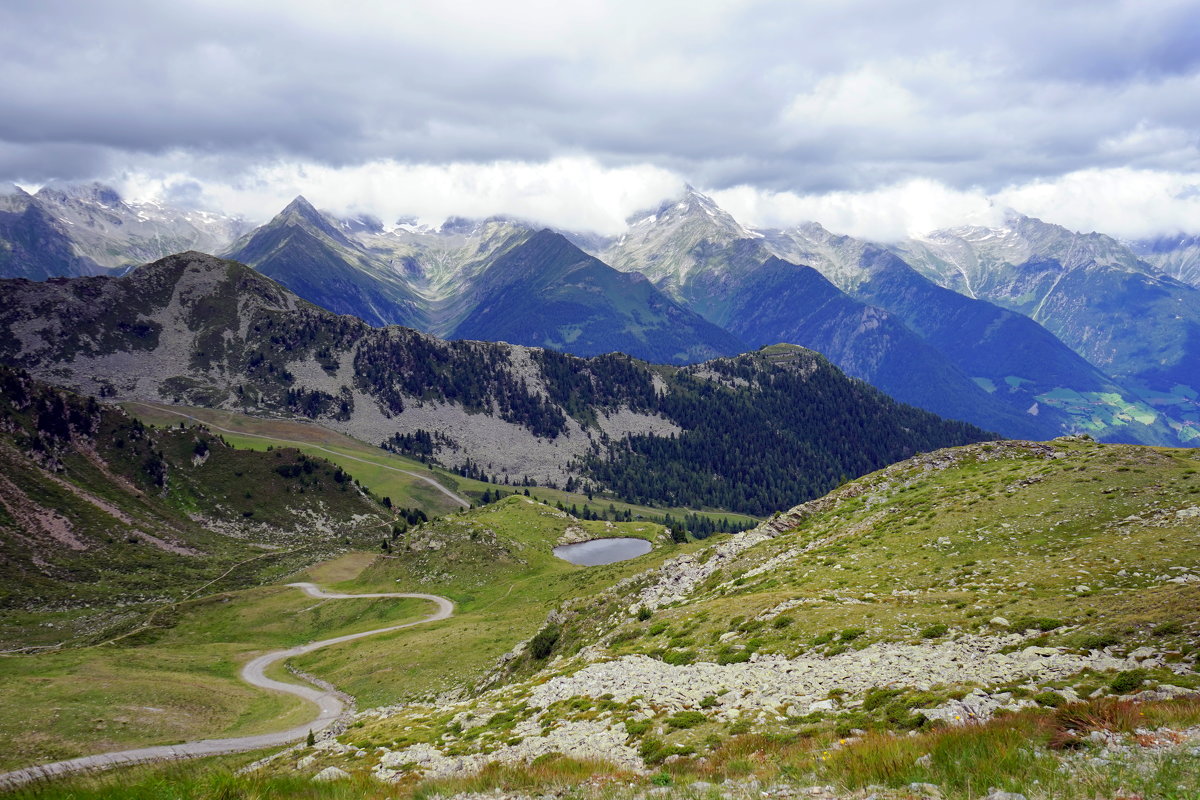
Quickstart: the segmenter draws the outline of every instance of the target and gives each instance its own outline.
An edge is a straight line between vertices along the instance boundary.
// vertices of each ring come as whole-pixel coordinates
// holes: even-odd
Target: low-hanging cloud
[[[372,172],[435,170],[431,185],[483,190],[459,199],[458,214],[480,207],[517,215],[542,208],[519,183],[536,171],[534,186],[554,187],[555,165],[591,163],[591,171],[568,173],[596,180],[610,174],[641,185],[624,190],[630,197],[652,194],[667,174],[721,191],[743,186],[778,199],[827,197],[819,209],[854,217],[848,209],[864,197],[963,207],[977,214],[979,196],[994,203],[1014,187],[1030,187],[1018,199],[1072,199],[1067,176],[1161,174],[1178,183],[1200,170],[1200,5],[1169,0],[968,4],[946,0],[916,3],[869,0],[845,2],[583,0],[566,4],[535,0],[490,4],[461,0],[337,4],[315,0],[176,0],[172,3],[46,1],[0,4],[0,179],[33,183],[139,175],[142,182],[197,181],[209,196],[247,203],[255,193],[277,199],[306,176],[346,177],[348,188],[327,187],[336,206],[371,205],[386,213],[404,204]],[[577,211],[545,211],[605,228],[623,203],[568,201]],[[1192,223],[1187,203],[1154,213],[1165,224]],[[879,229],[917,224],[898,210]],[[370,191],[351,202],[347,191]]]
[[[714,192],[714,198],[744,223],[755,226],[786,228],[808,221],[818,221],[834,232],[884,242],[892,242],[962,225],[1001,227],[1008,212],[1013,211],[1082,232],[1100,232],[1129,240],[1200,231],[1200,174],[1121,168],[1083,170],[1052,179],[1034,180],[990,193],[980,189],[959,190],[922,178],[864,192],[831,192],[806,195],[765,191],[747,185]]]
[[[188,173],[128,172],[115,182],[123,195],[132,201],[164,200],[212,209],[262,222],[299,194],[324,209],[342,216],[371,215],[388,225],[401,218],[414,218],[434,226],[451,216],[475,218],[504,215],[564,229],[613,234],[624,230],[626,217],[684,189],[684,181],[668,171],[648,165],[606,167],[589,158],[575,157],[539,162],[502,161],[483,165],[464,163],[436,164],[407,164],[389,160],[344,167],[293,163],[275,163],[249,169],[236,181],[196,182]]]

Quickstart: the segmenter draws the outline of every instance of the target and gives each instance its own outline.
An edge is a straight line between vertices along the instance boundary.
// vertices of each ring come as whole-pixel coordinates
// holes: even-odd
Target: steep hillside
[[[618,272],[581,251],[560,235],[501,220],[478,223],[451,221],[436,230],[398,228],[388,231],[369,220],[339,221],[318,212],[301,196],[272,221],[233,245],[228,256],[256,268],[308,301],[339,314],[351,314],[375,326],[401,324],[443,337],[483,340],[549,348],[584,356],[620,351],[653,362],[690,363],[745,350],[737,338],[674,303],[644,280]]]
[[[127,201],[113,188],[99,183],[83,184],[50,183],[35,193],[36,202],[61,223],[75,250],[105,268],[122,271],[136,265],[186,250],[213,252],[222,250],[249,226],[241,218],[176,206],[156,201],[132,203]]]
[[[1027,406],[1017,407],[1007,398],[995,396],[973,381],[967,372],[895,312],[849,297],[811,267],[798,266],[771,256],[733,292],[726,326],[754,346],[783,342],[798,343],[822,353],[850,375],[861,378],[898,399],[949,418],[964,420],[1009,434],[1028,438],[1051,438],[1070,423],[1056,414],[1030,415]],[[961,347],[968,350],[977,339],[967,334],[958,339]]]
[[[363,248],[349,238],[302,197],[298,197],[271,221],[242,238],[231,247],[228,257],[252,266],[306,300],[338,314],[350,314],[376,326],[396,324],[425,328],[425,312],[416,293],[408,286],[401,274],[375,262]]]
[[[101,274],[104,270],[94,261],[78,252],[63,224],[32,196],[15,186],[0,187],[0,277],[39,280],[59,276],[79,276]]]
[[[919,791],[920,795],[977,798],[980,778],[1013,790],[1039,784],[1047,797],[1091,797],[1101,779],[1175,788],[1195,784],[1194,760],[1174,744],[1194,745],[1196,720],[1200,543],[1193,520],[1200,516],[1200,462],[1189,452],[1095,443],[1085,437],[1048,443],[992,442],[918,456],[854,482],[765,523],[644,570],[606,590],[569,599],[468,698],[369,711],[337,742],[277,758],[274,769],[315,771],[331,765],[388,782],[460,778],[480,770],[482,786],[558,753],[600,758],[626,770],[665,770],[661,785],[760,776],[788,796],[804,785],[836,783],[846,792]],[[814,788],[814,797],[861,796]]]
[[[327,462],[285,449],[264,453],[232,450],[218,437],[199,427],[148,428],[118,409],[43,384],[19,370],[0,368],[0,547],[3,578],[0,594],[0,640],[23,646],[101,636],[142,613],[144,604],[178,599],[245,561],[224,587],[243,585],[309,563],[353,540],[375,542],[391,530],[390,513],[356,486],[348,474]],[[32,614],[44,615],[48,623],[32,629],[26,622]]]
[[[543,347],[582,356],[621,352],[656,363],[691,363],[739,353],[747,348],[734,336],[667,298],[642,276],[620,272],[581,251],[561,235],[544,229],[495,259],[480,276],[474,289],[479,299],[453,331],[454,338],[488,340]]]
[[[620,269],[643,273],[676,300],[755,347],[787,341],[821,352],[849,375],[865,380],[897,399],[951,418],[961,419],[1014,436],[1050,437],[1062,431],[1058,420],[1033,417],[987,393],[941,353],[920,338],[896,314],[855,300],[811,268],[775,258],[763,235],[746,229],[707,197],[690,189],[681,200],[665,203],[655,211],[632,219],[627,233],[603,245],[598,254]]]
[[[897,250],[912,265],[941,284],[988,300],[1033,318],[1101,370],[1140,391],[1150,402],[1184,420],[1189,428],[1200,425],[1200,407],[1195,402],[1200,364],[1200,290],[1153,268],[1116,240],[1098,233],[1081,234],[1028,217],[1013,215],[1003,228],[962,228],[937,232],[924,239],[907,242]]]
[[[1174,445],[1193,436],[1186,418],[1151,405],[1137,393],[1113,380],[1045,328],[1018,312],[941,287],[886,249],[851,237],[835,235],[814,223],[770,235],[771,248],[794,261],[811,264],[858,299],[890,310],[996,399],[1021,412],[1048,419],[1061,431],[1082,431],[1108,440]]]
[[[103,395],[304,416],[373,443],[386,443],[399,434],[427,439],[431,457],[512,483],[563,483],[569,475],[611,482],[630,492],[638,458],[653,458],[658,468],[683,474],[692,468],[684,451],[720,440],[725,457],[707,456],[714,471],[689,489],[672,480],[680,505],[750,511],[815,496],[838,480],[933,447],[987,438],[983,431],[899,405],[865,385],[849,380],[816,354],[797,349],[783,366],[757,356],[681,369],[652,367],[620,355],[583,360],[543,350],[480,342],[447,342],[400,327],[378,329],[313,307],[245,266],[194,253],[164,259],[121,277],[3,284],[0,296],[0,358],[67,385]],[[741,506],[718,506],[717,498],[745,481],[745,470],[755,463],[787,466],[786,476],[769,481]],[[718,398],[727,410],[748,415],[713,417],[703,397]],[[788,459],[810,451],[817,454],[793,464]]]

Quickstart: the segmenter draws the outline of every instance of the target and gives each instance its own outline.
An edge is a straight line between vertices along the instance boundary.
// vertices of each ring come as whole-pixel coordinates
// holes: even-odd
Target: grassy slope
[[[122,747],[194,737],[232,735],[276,728],[305,714],[298,700],[262,694],[236,680],[239,665],[257,652],[425,615],[425,603],[388,600],[315,601],[288,587],[269,587],[209,596],[176,606],[158,618],[154,629],[109,645],[0,660],[0,704],[27,709],[29,714],[0,720],[0,768]],[[538,630],[547,613],[566,598],[589,594],[682,550],[669,543],[661,527],[650,523],[581,522],[550,507],[520,498],[509,498],[495,505],[451,515],[409,532],[389,557],[354,552],[299,576],[348,592],[409,590],[446,595],[456,601],[456,616],[444,621],[310,654],[292,661],[295,666],[329,680],[357,697],[363,708],[465,688],[484,676],[497,657]],[[584,569],[555,558],[550,551],[564,531],[575,524],[599,536],[628,535],[649,538],[659,544],[652,553],[624,564]]]
[[[283,728],[312,716],[306,703],[290,696],[270,694],[245,685],[236,677],[242,663],[264,651],[419,618],[429,613],[429,603],[413,600],[315,600],[292,588],[277,586],[214,595],[179,605],[161,622],[165,627],[111,644],[0,660],[0,706],[23,712],[0,717],[0,769],[126,747],[182,741],[192,738],[249,734]]]
[[[162,425],[177,424],[181,412],[225,428],[254,436],[221,433],[224,439],[239,448],[260,449],[279,445],[270,439],[304,442],[299,448],[308,454],[328,459],[342,467],[376,495],[391,497],[395,505],[420,507],[432,516],[456,510],[458,506],[424,482],[397,470],[406,470],[428,475],[451,490],[476,501],[486,491],[518,491],[516,487],[502,486],[472,479],[389,452],[315,424],[286,420],[266,419],[232,412],[192,407],[155,405],[139,402],[127,404],[128,411],[149,424]],[[594,510],[606,509],[611,505],[619,512],[629,511],[635,517],[654,518],[670,512],[676,518],[688,513],[696,513],[716,520],[725,519],[742,524],[753,523],[754,517],[716,510],[696,511],[680,508],[651,508],[597,495],[590,501],[586,494],[534,486],[530,491],[537,499],[553,504],[561,502],[566,508],[590,506]]]
[[[198,429],[151,430],[117,410],[91,406],[89,401],[30,383],[0,401],[0,415],[10,428],[0,435],[0,650],[95,642],[135,628],[156,607],[196,595],[263,584],[345,548],[348,541],[373,542],[391,527],[390,517],[334,465],[282,448],[269,456],[228,447]],[[62,415],[37,411],[38,403],[55,402],[67,397],[75,429],[67,438],[37,433],[37,420]],[[18,410],[13,397],[32,398],[33,404]]]
[[[1200,456],[1191,451],[1060,441],[1052,444],[994,443],[924,455],[853,482],[832,495],[780,516],[781,536],[748,549],[686,597],[638,621],[615,611],[633,603],[634,591],[583,598],[568,609],[556,652],[569,658],[549,667],[557,675],[579,668],[568,656],[582,645],[606,642],[612,654],[642,653],[661,659],[684,649],[701,661],[755,652],[824,657],[884,640],[933,646],[963,632],[986,635],[1026,630],[1019,649],[1035,644],[1083,651],[1107,646],[1124,653],[1146,644],[1172,661],[1195,660],[1200,639],[1200,585],[1170,580],[1200,566]],[[935,685],[930,692],[901,687],[878,705],[799,717],[761,718],[754,726],[713,722],[699,705],[699,727],[674,726],[655,708],[657,736],[697,756],[669,764],[680,784],[747,774],[858,788],[877,783],[900,787],[912,781],[937,781],[954,797],[975,797],[990,784],[1019,790],[1037,779],[1056,797],[1087,797],[1121,783],[1153,788],[1183,786],[1181,797],[1200,786],[1200,763],[1161,754],[1091,772],[1061,772],[1061,752],[1049,745],[1096,729],[1132,732],[1140,726],[1197,724],[1200,704],[1183,701],[1130,710],[1103,698],[1080,711],[1030,710],[978,726],[897,738],[887,732],[924,726],[902,703],[925,707],[965,695],[973,686]],[[348,733],[350,742],[427,741],[446,734],[451,716],[435,712],[422,727],[419,707]],[[602,698],[580,698],[548,710],[538,719],[637,719],[637,713]],[[1058,681],[1024,679],[1002,687],[1026,698],[1049,689],[1072,687],[1081,695],[1109,686],[1114,675],[1086,672]],[[1141,677],[1185,687],[1200,687],[1200,676],[1149,668]],[[511,673],[514,698],[547,677],[517,666]],[[469,786],[504,785],[503,769]],[[629,728],[635,748],[650,741],[640,728]],[[728,539],[697,548],[701,562]],[[861,727],[871,732],[860,741],[838,741]],[[934,755],[930,764],[913,763],[926,752]],[[1000,615],[1013,623],[1008,627],[991,621]]]
[[[616,646],[613,651],[662,653],[671,634],[687,634],[701,659],[717,657],[716,635],[732,632],[732,641],[760,651],[825,653],[882,640],[918,641],[931,623],[986,633],[993,615],[1064,622],[1045,634],[1030,630],[1028,640],[1083,647],[1089,637],[1106,636],[1124,650],[1147,642],[1159,650],[1191,651],[1197,644],[1197,586],[1168,582],[1185,566],[1195,571],[1200,540],[1190,509],[1200,506],[1200,460],[1194,452],[1059,441],[1051,445],[989,444],[923,456],[853,482],[824,499],[781,517],[786,533],[747,551],[688,600],[635,625],[643,635]],[[515,497],[495,506],[451,516],[410,534],[410,549],[354,573],[366,558],[327,566],[313,576],[352,590],[410,588],[447,594],[461,604],[459,617],[329,658],[314,654],[301,666],[354,683],[358,674],[360,696],[382,698],[389,683],[408,696],[429,695],[479,674],[513,641],[536,632],[546,611],[573,599],[578,610],[607,585],[679,552],[704,553],[728,540],[659,549],[638,561],[584,570],[553,560],[544,550],[570,521]],[[1007,717],[979,726],[894,738],[874,735],[840,744],[835,734],[799,731],[791,724],[767,737],[704,727],[706,759],[677,761],[662,782],[747,776],[857,787],[931,781],[942,785],[947,797],[977,797],[989,784],[1027,792],[1033,780],[1042,781],[1043,796],[1082,798],[1113,795],[1120,788],[1155,796],[1168,789],[1183,798],[1200,787],[1196,762],[1166,752],[1085,772],[1061,772],[1062,757],[1043,747],[1068,726],[1071,717],[1046,710]],[[1096,706],[1096,724],[1120,731],[1149,726],[1198,724],[1200,709],[1174,701],[1132,711]],[[502,769],[445,788],[467,789],[526,786],[536,794],[564,777],[545,766],[536,776]],[[407,796],[407,790],[356,782],[313,792],[312,796]],[[785,601],[800,601],[785,627],[744,625],[751,616]],[[245,778],[244,790],[310,796],[286,777]],[[866,631],[849,642],[822,641],[824,633],[856,628]],[[597,628],[573,634],[575,646],[611,629]],[[207,798],[190,771],[178,783]],[[792,550],[760,576],[744,573]],[[656,636],[647,632],[661,622],[670,627]]]
[[[1060,440],[1048,445],[1013,443],[982,444],[918,457],[853,482],[826,497],[783,516],[789,531],[749,550],[706,581],[683,605],[659,611],[654,618],[688,630],[700,659],[714,659],[721,646],[732,644],[785,655],[867,645],[874,641],[920,641],[928,626],[944,623],[952,632],[997,630],[988,622],[999,615],[1015,624],[1030,617],[1060,622],[1042,638],[1046,643],[1080,646],[1091,636],[1104,636],[1127,647],[1145,643],[1188,651],[1200,644],[1200,583],[1175,583],[1167,580],[1200,566],[1200,454],[1190,451]],[[742,623],[785,602],[793,603],[787,626]],[[659,652],[666,642],[647,636],[622,645],[621,652]],[[852,627],[864,629],[851,643],[813,641]],[[731,631],[734,635],[718,646],[714,638]],[[770,562],[765,572],[745,575]]]
[[[406,542],[397,546],[393,557],[382,557],[356,579],[337,586],[352,591],[394,591],[396,587],[444,595],[456,602],[455,617],[394,636],[375,637],[348,651],[314,653],[297,660],[299,667],[322,675],[358,697],[364,707],[465,690],[485,675],[498,657],[542,627],[547,614],[565,600],[594,593],[631,574],[699,545],[670,545],[659,526],[649,523],[581,522],[550,507],[515,496],[480,509],[451,515],[410,532]],[[640,558],[603,567],[581,568],[554,557],[550,550],[569,526],[579,526],[599,536],[636,536],[657,542],[654,551]],[[437,549],[430,549],[429,541],[437,542]]]

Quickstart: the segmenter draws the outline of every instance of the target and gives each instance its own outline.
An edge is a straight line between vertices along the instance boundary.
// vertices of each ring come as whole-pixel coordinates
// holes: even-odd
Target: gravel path
[[[100,770],[123,765],[234,753],[285,745],[305,738],[309,731],[317,732],[333,724],[345,710],[344,702],[334,693],[306,686],[277,681],[265,676],[266,670],[275,663],[329,646],[445,619],[452,615],[454,606],[450,600],[440,596],[416,593],[347,594],[326,592],[312,583],[290,583],[316,599],[406,598],[427,600],[437,604],[437,612],[421,620],[312,642],[305,645],[271,652],[253,659],[242,668],[240,677],[252,686],[288,693],[317,704],[319,715],[309,723],[279,732],[232,738],[201,740],[174,745],[157,746],[98,754],[35,766],[0,774],[0,788],[14,788],[37,780],[83,771]]]
[[[333,455],[388,470],[405,474],[427,483],[455,502],[467,508],[471,508],[471,503],[453,492],[429,476],[336,451],[314,443],[240,431],[223,427],[197,417],[172,409],[130,401],[130,405],[144,405],[155,410],[169,413],[198,422],[211,429],[226,433],[288,444],[310,447]]]

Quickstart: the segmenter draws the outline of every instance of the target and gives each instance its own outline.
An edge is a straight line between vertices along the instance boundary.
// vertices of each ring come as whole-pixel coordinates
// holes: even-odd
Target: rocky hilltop
[[[654,367],[619,354],[580,359],[545,350],[495,343],[444,340],[401,327],[378,328],[316,308],[245,265],[187,252],[140,267],[126,276],[5,282],[0,297],[0,358],[46,379],[106,398],[151,400],[310,418],[369,442],[411,449],[419,439],[425,455],[504,483],[558,483],[573,474],[642,501],[759,511],[816,495],[846,477],[874,469],[921,450],[989,437],[983,431],[899,404],[845,376],[818,354],[800,348],[714,361],[688,368]],[[746,476],[786,465],[792,472],[783,480],[745,481]],[[685,476],[680,466],[712,462],[703,476]]]

